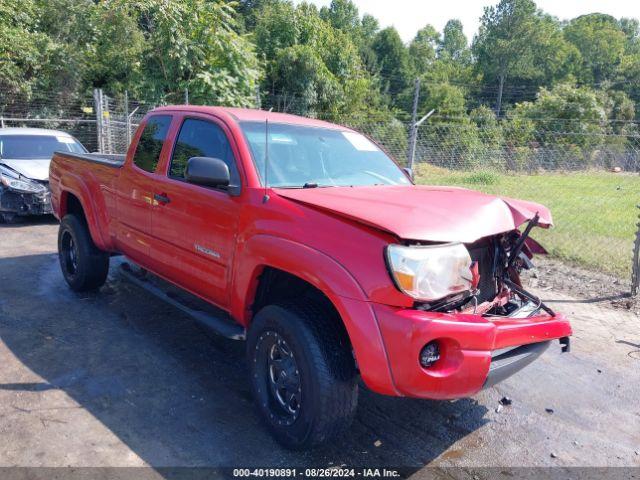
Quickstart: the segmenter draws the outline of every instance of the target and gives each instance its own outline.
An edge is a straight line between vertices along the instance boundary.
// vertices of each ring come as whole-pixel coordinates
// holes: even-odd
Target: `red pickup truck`
[[[351,129],[312,119],[257,110],[213,107],[173,106],[152,110],[141,123],[126,156],[55,153],[49,170],[53,209],[60,222],[58,245],[62,273],[75,292],[99,288],[107,279],[110,257],[119,253],[155,278],[216,307],[221,314],[200,316],[210,327],[232,338],[245,339],[249,376],[257,406],[268,428],[281,443],[291,448],[304,448],[326,441],[347,428],[356,408],[359,376],[370,390],[386,395],[436,399],[467,397],[509,376],[535,359],[556,339],[568,351],[571,328],[568,321],[523,288],[518,274],[530,266],[532,254],[545,252],[528,234],[534,226],[547,227],[553,223],[549,211],[540,204],[489,195],[461,188],[419,186],[374,142]]]

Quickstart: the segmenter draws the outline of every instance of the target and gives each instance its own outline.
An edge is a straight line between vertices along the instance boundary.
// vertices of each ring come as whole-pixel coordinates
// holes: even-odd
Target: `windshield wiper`
[[[335,186],[333,185],[327,185],[308,182],[302,185],[273,185],[272,188],[287,189],[300,189],[321,188],[327,188]]]

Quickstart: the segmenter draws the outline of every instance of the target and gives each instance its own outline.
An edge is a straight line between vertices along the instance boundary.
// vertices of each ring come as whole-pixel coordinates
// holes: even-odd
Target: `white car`
[[[53,152],[57,151],[79,153],[87,153],[85,147],[72,136],[65,132],[52,130],[31,128],[0,128],[0,220],[9,223],[19,216],[50,214],[51,210],[48,180],[49,174],[49,166]]]

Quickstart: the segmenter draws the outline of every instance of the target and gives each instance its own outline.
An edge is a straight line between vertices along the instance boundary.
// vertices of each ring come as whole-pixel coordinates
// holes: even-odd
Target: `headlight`
[[[405,246],[393,244],[386,247],[386,258],[389,270],[397,287],[406,294],[418,300],[429,301],[437,300],[453,294],[462,292],[471,289],[471,277],[470,267],[472,262],[468,251],[464,244],[451,244],[428,246]]]
[[[26,181],[13,178],[0,174],[0,182],[7,187],[13,190],[26,193],[39,193],[45,191],[46,189],[43,185],[33,182]]]

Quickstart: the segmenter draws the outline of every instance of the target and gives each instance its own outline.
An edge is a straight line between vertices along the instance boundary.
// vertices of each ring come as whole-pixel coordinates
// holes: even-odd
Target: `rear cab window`
[[[172,116],[168,115],[157,115],[149,118],[139,139],[133,159],[134,164],[139,168],[145,171],[153,173],[158,165],[162,148],[171,124]]]

